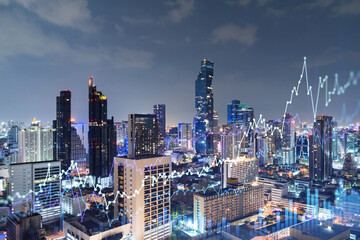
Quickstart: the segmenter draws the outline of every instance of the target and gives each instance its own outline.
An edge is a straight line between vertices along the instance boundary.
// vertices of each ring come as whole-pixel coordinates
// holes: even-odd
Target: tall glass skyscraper
[[[56,121],[54,121],[55,134],[54,143],[55,148],[54,149],[54,160],[60,160],[61,162],[62,169],[66,171],[70,167],[71,163],[71,90],[64,90],[60,92],[60,96],[57,96],[56,101]]]
[[[209,134],[213,129],[214,123],[214,119],[213,115],[214,109],[214,97],[212,84],[214,68],[214,63],[206,59],[202,59],[201,64],[200,73],[199,73],[195,83],[195,102],[196,116],[194,119],[194,148],[197,154],[209,154],[213,153],[213,139],[211,134]]]
[[[90,175],[97,177],[103,177],[107,176],[110,172],[114,157],[116,156],[116,131],[113,118],[108,120],[107,117],[107,100],[106,96],[101,93],[103,92],[97,91],[96,87],[93,83],[93,79],[91,76],[89,79],[89,139],[88,137],[89,145],[89,159]]]
[[[331,136],[332,138],[333,121],[332,117],[328,116],[318,116],[314,122],[313,133],[309,140],[310,144],[309,163],[309,175],[312,180],[319,181],[324,181],[331,177],[332,173],[332,143]]]

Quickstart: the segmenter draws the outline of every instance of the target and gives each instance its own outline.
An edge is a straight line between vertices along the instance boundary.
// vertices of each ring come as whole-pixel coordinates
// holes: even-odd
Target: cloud
[[[266,13],[273,16],[279,17],[284,15],[284,13],[285,15],[287,11],[284,9],[277,9],[270,7],[266,9]]]
[[[178,7],[169,12],[168,17],[171,21],[178,23],[179,22],[192,14],[195,8],[195,0],[176,0],[175,2],[171,2],[167,4],[169,5]]]
[[[330,9],[336,16],[343,15],[355,15],[360,14],[360,1],[356,0],[338,0],[340,1],[332,0],[319,0],[314,2],[305,4],[300,6],[300,9],[304,8],[311,9],[319,9],[317,8]]]
[[[233,24],[229,24],[227,25],[221,26],[213,30],[212,35],[213,40],[212,40],[214,43],[230,41],[236,41],[242,44],[249,46],[253,45],[256,40],[256,37],[257,27],[253,25],[246,25],[245,27],[241,27],[237,25]]]
[[[69,46],[65,40],[61,36],[53,34],[45,34],[39,26],[35,24],[32,20],[18,13],[9,13],[1,12],[0,17],[0,48],[0,60],[3,61],[12,57],[26,56],[43,57],[52,57],[58,61],[70,61],[82,64],[106,64],[118,68],[130,67],[131,68],[146,68],[151,67],[153,60],[154,54],[150,52],[137,49],[129,49],[122,46],[96,46],[92,47],[78,46]]]
[[[136,18],[127,16],[123,16],[122,19],[125,22],[132,25],[138,25],[151,24],[158,23],[158,22],[152,19],[148,18]]]
[[[71,0],[51,1],[45,0],[16,0],[15,3],[31,12],[35,13],[39,17],[44,20],[56,25],[63,27],[69,27],[77,29],[84,32],[94,32],[97,28],[95,24],[91,21],[92,17],[86,0],[79,0],[75,1]]]
[[[360,14],[360,1],[356,0],[352,1],[342,1],[338,6],[334,8],[335,13],[338,15],[355,15]]]

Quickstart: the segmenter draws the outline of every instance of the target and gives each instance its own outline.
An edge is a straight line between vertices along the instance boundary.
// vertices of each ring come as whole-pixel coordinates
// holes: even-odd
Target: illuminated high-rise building
[[[196,116],[194,119],[194,145],[196,153],[201,154],[209,154],[213,153],[213,138],[210,132],[213,131],[214,123],[213,112],[214,114],[214,97],[212,83],[214,71],[214,63],[207,59],[203,59],[201,62],[200,72],[196,80],[195,85],[195,102]]]
[[[295,163],[295,119],[293,119],[292,115],[288,113],[286,113],[285,118],[283,119],[283,123],[282,144],[282,163],[285,164],[291,164]]]
[[[328,116],[318,116],[314,124],[313,131],[313,135],[309,139],[310,148],[309,155],[309,175],[312,180],[319,181],[325,181],[332,176],[332,143],[331,139],[332,135],[333,121],[332,117]]]
[[[89,139],[88,137],[89,144],[89,159],[90,175],[97,177],[104,177],[109,175],[113,161],[113,160],[116,155],[116,131],[113,118],[111,119],[107,119],[107,97],[100,92],[93,83],[93,77],[89,77]]]
[[[154,105],[153,108],[154,114],[156,115],[157,123],[158,121],[159,131],[160,141],[164,141],[163,140],[166,136],[166,111],[165,104],[156,104],[158,105]]]
[[[155,114],[129,114],[128,119],[129,128],[128,129],[128,157],[133,158],[140,156],[145,156],[154,155],[158,154],[159,136],[158,131],[158,126],[156,116]]]
[[[71,161],[71,90],[64,90],[60,92],[60,96],[57,96],[56,101],[56,121],[54,121],[54,127],[55,131],[54,138],[55,136],[54,143],[54,159],[61,161],[62,169],[66,170],[70,167]]]

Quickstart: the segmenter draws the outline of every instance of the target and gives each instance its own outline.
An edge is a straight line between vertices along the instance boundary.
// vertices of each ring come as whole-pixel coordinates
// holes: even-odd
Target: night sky
[[[108,97],[108,114],[114,116],[116,121],[127,119],[128,113],[143,113],[152,112],[152,105],[162,103],[166,104],[168,126],[183,122],[192,122],[195,114],[194,104],[195,82],[202,58],[208,58],[215,62],[214,79],[215,109],[220,115],[220,123],[226,123],[226,104],[236,98],[254,108],[256,117],[261,114],[267,119],[280,119],[292,88],[297,85],[303,62],[303,56],[307,57],[310,82],[316,94],[319,76],[329,75],[331,89],[335,73],[339,74],[340,85],[346,83],[350,71],[360,71],[360,1],[354,0],[341,1],[329,0],[311,1],[231,0],[121,1],[64,1],[0,0],[0,77],[1,85],[0,121],[21,120],[29,123],[35,117],[45,123],[56,118],[56,97],[61,89],[70,89],[72,93],[72,115],[78,121],[86,122],[88,114],[88,77],[93,76],[98,89]],[[356,111],[360,97],[360,82],[341,96],[334,96],[329,106],[324,106],[324,90],[320,94],[318,113],[333,115],[339,120],[345,107],[347,115],[353,113],[356,122],[360,120],[360,115]],[[310,100],[306,93],[306,86],[301,85],[301,92],[289,109],[292,114],[299,114],[302,121],[311,121],[312,109]]]

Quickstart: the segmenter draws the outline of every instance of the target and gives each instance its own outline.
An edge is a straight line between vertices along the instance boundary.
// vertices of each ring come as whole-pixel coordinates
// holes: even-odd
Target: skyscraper
[[[290,164],[295,163],[295,120],[290,113],[286,113],[285,118],[283,119],[283,123],[282,144],[282,163],[285,164]]]
[[[332,143],[331,139],[332,135],[333,121],[331,116],[318,116],[314,124],[313,131],[313,135],[309,139],[310,148],[309,157],[309,175],[312,180],[319,181],[324,181],[331,177],[332,173]]]
[[[113,161],[113,159],[116,155],[116,130],[114,126],[114,122],[113,118],[108,120],[107,117],[107,100],[106,96],[101,93],[103,92],[97,91],[96,87],[93,83],[93,77],[89,77],[89,82],[89,149],[89,160],[90,174],[95,177],[101,177],[108,176],[110,172]]]
[[[194,144],[196,153],[201,154],[211,154],[213,151],[213,138],[210,132],[213,131],[214,121],[213,115],[214,111],[214,97],[212,84],[214,69],[214,64],[211,60],[203,59],[201,63],[200,73],[199,73],[195,83],[195,102],[196,116],[194,119]]]
[[[19,132],[19,163],[36,162],[46,161],[53,160],[53,129],[45,129],[41,127],[41,123],[35,119],[34,119],[31,125],[30,129],[24,129]]]
[[[166,113],[165,104],[156,104],[158,105],[154,105],[153,108],[154,113],[156,116],[157,122],[158,120],[159,130],[160,140],[164,139],[166,136]]]
[[[157,120],[155,114],[129,114],[128,121],[129,126],[128,133],[128,157],[135,158],[139,156],[154,155],[158,154],[159,137],[158,130]]]
[[[54,133],[55,138],[54,143],[54,159],[62,161],[61,166],[66,171],[70,167],[71,163],[71,90],[60,90],[60,96],[57,96],[56,101],[56,121],[54,121],[55,135]]]

